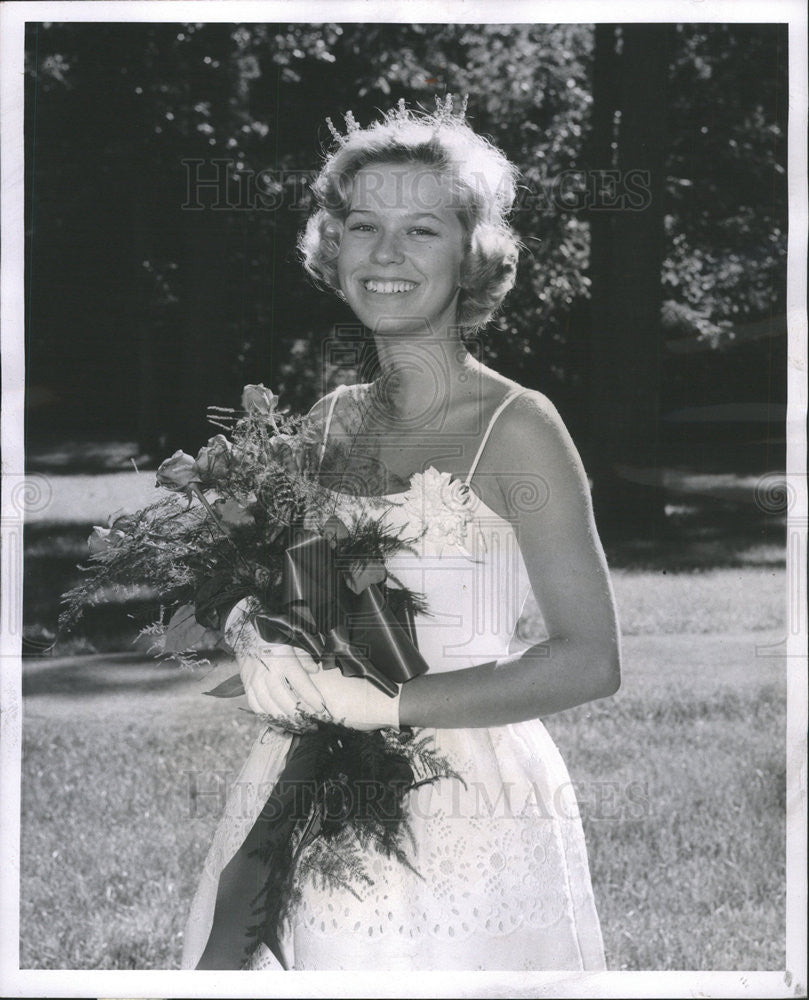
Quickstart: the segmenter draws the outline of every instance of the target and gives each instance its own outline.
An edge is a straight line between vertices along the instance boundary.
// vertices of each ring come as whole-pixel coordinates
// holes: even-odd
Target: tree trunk
[[[661,374],[661,271],[664,246],[663,219],[665,140],[664,115],[672,26],[635,23],[621,27],[622,53],[615,53],[616,30],[610,26],[597,26],[594,72],[594,152],[609,169],[615,168],[615,196],[593,211],[591,276],[593,312],[591,366],[593,496],[599,523],[620,523],[655,520],[663,517],[661,471],[658,452],[659,405]],[[613,162],[613,126],[617,122],[617,156]]]
[[[130,327],[137,364],[138,379],[136,432],[139,451],[143,455],[161,458],[161,415],[159,411],[159,383],[156,359],[153,293],[144,278],[144,261],[152,259],[152,230],[153,210],[141,170],[135,169],[129,172],[129,181],[131,224],[131,251],[130,260],[132,271],[129,287],[132,298],[130,306]]]
[[[232,339],[233,318],[229,313],[230,248],[225,213],[208,210],[188,214],[184,221],[185,236],[183,298],[181,304],[182,344],[176,396],[177,406],[170,431],[169,449],[179,448],[193,454],[216,430],[207,422],[207,408],[211,405],[235,405],[226,388],[234,354]]]

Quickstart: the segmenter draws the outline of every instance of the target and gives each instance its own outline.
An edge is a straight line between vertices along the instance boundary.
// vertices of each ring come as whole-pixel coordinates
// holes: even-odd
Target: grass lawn
[[[783,659],[764,654],[784,635],[785,584],[782,541],[773,530],[730,549],[707,537],[690,549],[642,559],[610,557],[624,636],[624,684],[617,696],[545,720],[568,765],[579,797],[609,967],[618,970],[667,969],[782,969],[785,964],[785,671]],[[257,730],[256,719],[233,704],[201,696],[230,666],[204,678],[133,654],[89,655],[79,641],[77,655],[24,660],[23,765],[21,868],[21,967],[59,969],[177,969],[186,914],[218,815],[226,782],[235,777]],[[46,516],[27,535],[25,597],[28,627],[47,637],[47,611],[75,568],[87,530],[75,513],[60,523]],[[537,615],[529,610],[523,622],[525,639],[537,634]]]
[[[784,967],[784,662],[756,655],[756,647],[778,639],[777,632],[710,635],[629,636],[625,641],[625,683],[617,697],[554,716],[546,721],[568,764],[579,797],[610,969],[776,969]],[[200,695],[214,681],[129,657],[30,661],[25,670],[21,901],[21,965],[28,968],[177,968],[185,915],[221,804],[225,782],[234,778],[256,731],[255,721],[235,707]]]

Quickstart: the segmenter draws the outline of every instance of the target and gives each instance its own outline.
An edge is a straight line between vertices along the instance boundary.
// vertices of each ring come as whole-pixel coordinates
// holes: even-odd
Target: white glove
[[[311,679],[320,669],[319,665],[306,651],[290,645],[268,642],[262,638],[250,620],[250,614],[259,608],[256,602],[247,597],[233,608],[226,621],[224,631],[225,638],[234,650],[249,706],[253,712],[287,722],[290,729],[306,729],[312,726],[301,717],[301,713],[327,719],[328,712],[321,696]]]
[[[399,704],[401,685],[394,697],[390,697],[368,680],[343,676],[339,669],[333,668],[320,671],[310,679],[319,694],[332,721],[353,729],[368,731],[384,728],[399,728]]]

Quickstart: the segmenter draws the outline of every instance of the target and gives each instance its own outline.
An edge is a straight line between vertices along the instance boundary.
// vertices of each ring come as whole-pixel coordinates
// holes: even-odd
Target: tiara
[[[447,94],[443,99],[436,94],[435,101],[436,107],[434,112],[425,114],[420,120],[425,124],[432,123],[436,129],[452,122],[464,122],[469,98],[468,94],[464,95],[458,113],[453,113],[453,95]],[[343,146],[350,140],[351,136],[362,128],[350,109],[344,115],[346,130],[345,135],[337,129],[330,117],[326,117],[325,122],[334,140],[339,146]],[[395,107],[383,115],[383,122],[404,125],[416,120],[412,112],[407,109],[405,99],[401,97]]]

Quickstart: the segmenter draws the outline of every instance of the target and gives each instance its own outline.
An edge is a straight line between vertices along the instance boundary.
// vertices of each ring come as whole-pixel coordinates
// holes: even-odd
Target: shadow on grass
[[[26,699],[42,695],[55,696],[75,696],[121,694],[149,691],[153,693],[169,692],[199,681],[201,673],[183,670],[178,664],[150,661],[142,654],[118,654],[97,655],[54,659],[50,661],[28,661],[23,669],[22,682],[22,694]]]
[[[127,471],[156,469],[162,459],[153,455],[142,453],[135,442],[110,441],[106,442],[66,441],[56,441],[52,443],[41,442],[27,450],[25,461],[26,473],[49,474],[95,475]]]
[[[669,490],[665,495],[665,515],[653,520],[631,522],[626,518],[613,524],[598,524],[611,569],[672,573],[696,573],[710,569],[767,568],[782,572],[785,565],[786,513],[762,510],[742,477],[737,477],[735,498],[710,495],[710,488],[701,481],[699,491]],[[88,527],[73,523],[41,522],[25,526],[24,619],[24,655],[37,656],[84,652],[89,653],[130,649],[141,629],[159,617],[159,603],[139,593],[122,594],[120,600],[87,610],[84,620],[68,635],[59,633],[58,622],[62,594],[83,578],[78,564],[86,564]],[[729,488],[726,475],[718,490],[726,494]]]
[[[24,531],[25,554],[23,584],[24,627],[23,632],[23,656],[40,656],[81,651],[89,653],[130,649],[137,640],[141,629],[157,619],[160,612],[159,603],[152,598],[130,593],[121,595],[121,600],[87,608],[83,617],[69,632],[60,630],[58,621],[62,606],[62,594],[83,580],[84,575],[79,566],[88,564],[87,527],[79,525],[44,522],[26,525]]]
[[[33,698],[39,695],[55,695],[122,694],[128,691],[140,691],[147,686],[151,692],[167,691],[188,683],[192,675],[182,671],[176,665],[171,667],[153,662],[144,667],[142,655],[112,654],[101,657],[80,657],[54,660],[45,664],[29,662],[23,669],[22,682],[23,698]]]
[[[702,497],[684,501],[680,495],[674,503],[667,505],[665,517],[653,522],[632,524],[625,522],[602,527],[601,534],[609,565],[613,568],[678,572],[699,571],[709,569],[753,567],[783,569],[785,565],[786,519],[784,513],[766,513],[750,502]]]

